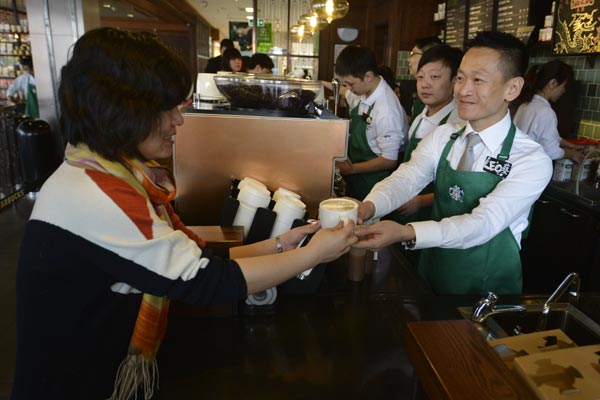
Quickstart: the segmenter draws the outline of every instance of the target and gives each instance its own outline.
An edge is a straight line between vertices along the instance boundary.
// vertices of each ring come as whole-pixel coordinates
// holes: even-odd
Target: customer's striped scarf
[[[144,399],[150,399],[158,382],[158,370],[156,360],[156,354],[166,330],[169,301],[167,297],[160,297],[144,293],[130,343],[128,353],[118,369],[114,389],[111,400],[126,400],[137,394],[138,388],[144,391]],[[170,171],[153,161],[143,162],[141,160],[122,157],[122,162],[110,161],[91,151],[86,145],[80,144],[76,146],[68,144],[65,151],[66,160],[72,165],[89,169],[99,170],[119,178],[131,185],[137,191],[145,197],[150,200],[158,216],[172,225],[168,211],[168,203],[175,198],[176,189]]]

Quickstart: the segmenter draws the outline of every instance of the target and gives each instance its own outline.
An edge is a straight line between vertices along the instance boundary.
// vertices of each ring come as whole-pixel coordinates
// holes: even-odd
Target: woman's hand
[[[320,227],[320,221],[315,221],[306,225],[300,226],[280,235],[280,240],[284,251],[295,249],[300,243],[307,235],[312,234],[318,231]]]
[[[415,235],[414,228],[409,225],[402,225],[390,220],[385,220],[371,225],[362,227],[355,229],[355,233],[360,240],[352,247],[370,249],[368,250],[377,251],[394,243],[415,239]]]
[[[354,233],[355,223],[351,220],[345,224],[341,222],[336,226],[332,228],[322,229],[315,234],[307,246],[308,249],[315,252],[318,259],[317,264],[324,263],[335,260],[344,254],[356,243],[358,239]]]

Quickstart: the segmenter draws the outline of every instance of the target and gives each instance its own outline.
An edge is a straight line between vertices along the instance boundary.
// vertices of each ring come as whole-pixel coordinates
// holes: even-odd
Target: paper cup
[[[322,228],[329,228],[337,226],[340,221],[344,221],[344,223],[350,220],[354,221],[356,223],[358,215],[358,204],[351,199],[343,198],[331,198],[321,202],[319,206],[319,218]]]

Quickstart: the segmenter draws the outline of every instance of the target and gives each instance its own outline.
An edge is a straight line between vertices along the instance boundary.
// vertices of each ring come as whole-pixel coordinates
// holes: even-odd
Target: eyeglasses
[[[410,57],[414,56],[415,55],[421,55],[424,53],[422,52],[414,51],[410,51],[409,56]]]

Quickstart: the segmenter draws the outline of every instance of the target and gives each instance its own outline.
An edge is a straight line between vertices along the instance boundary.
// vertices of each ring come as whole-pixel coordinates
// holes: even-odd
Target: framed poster
[[[557,0],[558,7],[556,11],[556,18],[553,39],[553,52],[557,55],[584,54],[591,54],[600,53],[600,0]]]

